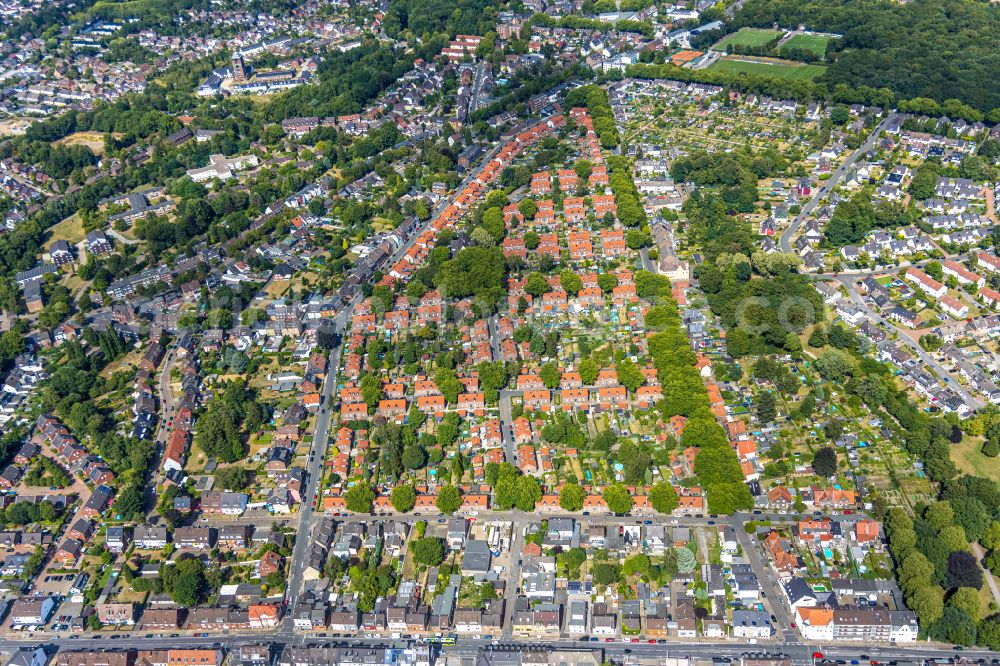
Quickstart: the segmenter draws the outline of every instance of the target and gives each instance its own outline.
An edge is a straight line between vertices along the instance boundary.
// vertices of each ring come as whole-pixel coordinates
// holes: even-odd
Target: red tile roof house
[[[561,376],[560,385],[561,388],[566,389],[581,388],[583,385],[582,379],[578,371],[564,371]]]
[[[535,450],[532,446],[525,444],[517,448],[517,460],[519,469],[526,474],[533,474],[538,472],[537,458]]]
[[[969,311],[967,306],[957,299],[946,295],[940,299],[941,309],[955,319],[963,319],[967,316]]]
[[[406,415],[408,407],[405,399],[384,399],[379,402],[378,409],[378,414],[388,419],[393,419],[400,420]]]
[[[527,249],[523,237],[515,237],[509,236],[503,240],[502,246],[503,252],[505,257],[512,256],[516,256],[526,260],[527,256]]]
[[[574,224],[584,222],[587,216],[586,209],[583,199],[578,197],[572,197],[564,199],[563,206],[563,212],[565,220],[569,223]],[[589,243],[589,233],[586,239]],[[578,231],[577,233],[588,233]]]
[[[522,391],[545,388],[545,386],[539,375],[535,374],[519,374],[517,380],[517,388]]]
[[[558,235],[554,234],[544,234],[540,235],[539,244],[535,251],[538,256],[547,255],[555,259],[559,259],[560,255],[560,245]]]
[[[598,219],[603,219],[608,214],[617,214],[617,209],[613,195],[595,195],[593,198],[593,204],[595,212]]]
[[[579,177],[575,171],[571,169],[560,169],[557,173],[560,188],[563,193],[572,193],[576,191],[579,181]]]
[[[457,400],[457,405],[458,409],[471,410],[485,408],[485,394],[480,392],[460,393]]]
[[[906,277],[917,285],[920,290],[933,297],[939,299],[947,294],[947,288],[943,284],[932,278],[924,272],[916,268],[911,267],[906,270]]]
[[[599,388],[606,387],[613,387],[619,385],[616,368],[605,368],[600,370],[594,382],[594,386]]]
[[[663,398],[661,387],[655,386],[639,386],[636,392],[635,399],[636,406],[641,409],[647,409],[652,407]]]
[[[988,287],[984,287],[979,290],[977,295],[988,306],[995,308],[1000,304],[1000,293]]]
[[[879,540],[880,524],[873,520],[868,519],[858,520],[855,526],[855,540],[859,543],[874,543]]]
[[[593,247],[587,232],[571,232],[568,237],[568,246],[571,259],[575,261],[583,261],[594,258]]]
[[[560,392],[561,403],[563,411],[570,411],[577,409],[589,410],[590,404],[590,393],[588,389],[565,389]]]
[[[532,442],[533,441],[533,437],[531,425],[527,418],[522,416],[515,420],[513,424],[514,438],[515,444],[519,445]]]
[[[589,179],[590,186],[594,188],[598,186],[607,185],[609,182],[607,167],[604,165],[598,165],[593,167]]]
[[[614,387],[603,387],[598,389],[598,404],[602,410],[623,410],[628,409],[629,404],[627,390],[621,386]]]
[[[578,307],[586,309],[601,309],[605,306],[605,301],[603,293],[599,287],[588,287],[583,289],[579,292],[575,301]]]
[[[443,395],[421,395],[417,400],[417,409],[424,414],[436,414],[444,411],[447,406]]]
[[[960,284],[975,284],[978,288],[982,288],[986,282],[984,278],[969,270],[964,266],[957,262],[949,260],[944,260],[941,262],[944,275],[954,276]]]
[[[533,389],[524,391],[523,396],[523,405],[526,410],[547,409],[551,404],[551,392],[547,389]]]
[[[531,186],[531,192],[533,196],[538,196],[551,192],[551,174],[547,171],[541,171],[532,175]]]
[[[343,404],[341,410],[341,419],[344,421],[359,420],[367,420],[369,416],[368,404],[361,402],[363,403],[355,403]]]
[[[627,251],[627,247],[623,230],[612,230],[604,229],[601,232],[602,251],[605,257],[617,257],[622,255]]]

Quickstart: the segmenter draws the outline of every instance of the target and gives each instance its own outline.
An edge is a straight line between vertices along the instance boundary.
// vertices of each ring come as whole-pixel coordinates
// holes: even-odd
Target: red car
[[[812,658],[815,659],[822,659],[824,656],[822,652],[813,652],[812,654]]]

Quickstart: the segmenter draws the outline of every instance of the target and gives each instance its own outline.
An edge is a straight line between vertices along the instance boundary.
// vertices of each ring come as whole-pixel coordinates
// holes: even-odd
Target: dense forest
[[[496,17],[497,9],[496,4],[487,0],[391,0],[383,23],[383,30],[392,38],[400,38],[407,32],[418,37],[443,32],[453,35],[459,34],[484,35],[493,30],[497,21]]]
[[[729,27],[736,28],[747,26],[768,27],[776,23],[784,27],[805,25],[811,29],[842,34],[844,39],[831,42],[828,54],[834,61],[821,80],[831,88],[841,83],[853,88],[872,84],[891,88],[897,99],[928,98],[941,102],[955,98],[985,114],[1000,108],[1000,88],[996,85],[995,74],[1000,66],[1000,56],[996,36],[1000,30],[1000,6],[973,0],[917,0],[903,4],[884,0],[843,0],[839,3],[820,0],[748,0]]]

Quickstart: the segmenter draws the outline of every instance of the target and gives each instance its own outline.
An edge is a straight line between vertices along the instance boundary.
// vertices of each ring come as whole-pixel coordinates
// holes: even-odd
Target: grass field
[[[972,438],[966,437],[959,444],[951,445],[951,458],[960,471],[989,478],[1000,482],[1000,466],[995,458],[989,458],[982,453],[983,437]]]
[[[83,240],[86,236],[83,225],[83,221],[78,213],[74,213],[72,216],[68,217],[50,228],[50,235],[53,240],[65,240],[73,246]]]
[[[826,70],[826,66],[771,59],[750,59],[746,57],[723,57],[709,67],[709,70],[731,73],[743,73],[784,78],[792,80],[814,80],[823,74]]]
[[[807,50],[811,51],[821,58],[825,56],[828,45],[832,38],[827,36],[798,34],[793,36],[781,46],[781,50],[788,49],[794,49]]]
[[[783,31],[751,28],[743,28],[738,31],[724,37],[711,48],[714,50],[721,51],[725,51],[727,46],[731,45],[752,47],[763,46],[782,35]]]
[[[33,122],[31,119],[23,118],[10,118],[8,119],[0,120],[0,136],[11,136],[24,134],[26,130]]]
[[[96,132],[76,132],[56,142],[62,145],[82,145],[88,148],[94,154],[100,156],[104,154],[104,139],[103,134]]]

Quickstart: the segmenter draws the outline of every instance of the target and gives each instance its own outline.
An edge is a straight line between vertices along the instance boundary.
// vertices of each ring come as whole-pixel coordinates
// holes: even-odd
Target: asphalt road
[[[956,652],[948,646],[923,643],[911,646],[851,644],[823,645],[790,644],[781,646],[753,645],[741,642],[712,640],[626,643],[619,640],[611,643],[576,640],[540,641],[511,641],[502,639],[495,645],[485,638],[459,637],[455,645],[441,647],[442,656],[453,655],[472,658],[481,650],[526,649],[595,650],[601,652],[604,660],[613,660],[620,663],[628,656],[661,659],[691,657],[709,658],[718,656],[733,658],[754,654],[788,655],[794,664],[811,664],[813,652],[820,652],[828,659],[857,659],[863,654],[878,661],[899,660],[946,659],[957,656],[967,659],[996,659],[999,653],[982,650],[967,650]],[[410,641],[368,636],[337,638],[323,638],[304,636],[293,636],[283,632],[259,632],[253,635],[198,637],[129,638],[112,641],[106,637],[70,639],[62,638],[46,642],[44,646],[63,650],[82,649],[126,650],[213,647],[222,647],[228,652],[244,645],[270,641],[279,649],[289,645],[320,645],[346,647],[405,647]],[[20,648],[39,646],[38,640],[0,641],[0,651],[12,652]]]
[[[320,410],[317,416],[312,444],[306,469],[307,475],[303,498],[299,508],[297,530],[290,565],[290,578],[286,599],[288,608],[293,609],[302,585],[302,575],[311,537],[312,523],[317,497],[317,492],[322,476],[321,471],[327,448],[327,440],[331,408],[330,398],[337,383],[343,342],[343,336],[336,347],[330,354],[327,374],[324,380],[321,397]],[[354,306],[353,301],[336,315],[334,322],[336,333],[342,333],[346,328],[346,324]],[[293,613],[286,613],[283,623],[286,629],[291,629],[293,621]]]
[[[800,212],[782,234],[780,238],[780,244],[782,252],[792,252],[791,238],[805,220],[824,198],[830,194],[846,171],[862,156],[868,152],[874,145],[878,137],[891,122],[897,117],[897,113],[890,113],[874,130],[860,147],[854,151],[844,163],[835,171],[830,176],[817,191],[813,197],[804,205]]]
[[[513,395],[520,395],[521,391],[515,391],[504,389],[499,392],[498,398],[499,410],[499,419],[501,423],[502,437],[505,459],[506,462],[516,465],[516,460],[515,451],[511,429],[513,420],[511,399]]]

